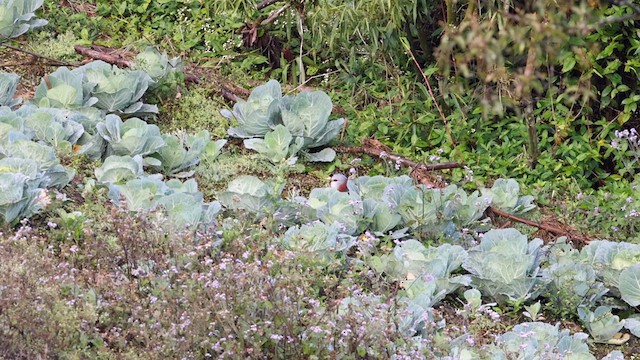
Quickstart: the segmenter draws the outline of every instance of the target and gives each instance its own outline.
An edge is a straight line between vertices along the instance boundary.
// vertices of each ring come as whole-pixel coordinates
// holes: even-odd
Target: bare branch
[[[537,222],[525,219],[501,210],[494,207],[489,207],[487,210],[488,213],[493,215],[498,216],[543,230],[555,235],[560,236],[566,236],[571,239],[580,243],[575,245],[581,245],[583,246],[589,244],[590,240],[583,235],[575,234],[571,232],[561,228],[547,224]]]
[[[74,48],[76,52],[82,55],[86,56],[90,58],[104,61],[108,63],[113,64],[119,67],[129,67],[132,65],[132,61],[121,57],[122,56],[108,54],[102,51],[94,50],[77,44]]]
[[[274,21],[287,10],[290,6],[290,4],[287,4],[272,12],[269,16],[269,17],[264,20],[260,22],[260,25],[266,25]]]
[[[257,4],[256,6],[257,10],[261,10],[267,7],[280,1],[281,0],[263,0],[263,1]]]
[[[34,52],[17,47],[10,45],[6,43],[2,42],[0,45],[1,46],[17,51],[25,53],[33,56],[39,58],[44,59],[48,61],[47,65],[60,66],[68,66],[75,67],[80,65],[76,63],[71,63],[51,58]]]
[[[640,5],[636,4],[629,0],[615,0],[610,3],[617,5],[624,6],[624,5],[628,6],[632,9],[632,13],[621,16],[612,16],[606,17],[591,25],[587,27],[584,31],[587,32],[593,31],[603,26],[614,23],[622,22],[626,21],[640,18]]]
[[[397,155],[392,154],[378,148],[364,145],[366,146],[356,146],[352,147],[348,146],[339,146],[334,148],[336,151],[345,153],[367,154],[384,159],[388,159],[401,166],[409,167],[409,168],[429,171],[459,168],[460,164],[456,162],[452,162],[432,164],[423,164],[412,161]]]

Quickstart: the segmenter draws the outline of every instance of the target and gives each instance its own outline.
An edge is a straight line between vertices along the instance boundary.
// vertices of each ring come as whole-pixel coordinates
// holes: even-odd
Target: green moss
[[[44,32],[35,33],[30,43],[31,50],[34,52],[50,58],[65,61],[74,62],[82,60],[82,57],[74,51],[74,46],[81,44],[84,42],[77,38],[71,30],[65,31],[67,32],[56,35],[49,32]]]
[[[258,154],[252,154],[236,153],[237,149],[232,149],[230,153],[228,151],[215,159],[211,159],[203,158],[196,170],[196,178],[199,185],[199,190],[202,191],[206,198],[212,198],[217,191],[224,191],[230,181],[241,175],[254,175],[260,177],[274,177],[276,170],[273,165],[263,158]]]
[[[213,140],[227,137],[227,130],[230,125],[230,121],[220,115],[219,110],[225,107],[222,98],[213,97],[206,89],[199,88],[187,91],[175,102],[171,104],[167,104],[164,110],[165,115],[160,114],[159,125],[163,131],[167,131],[183,130],[190,133],[202,130],[208,130]]]

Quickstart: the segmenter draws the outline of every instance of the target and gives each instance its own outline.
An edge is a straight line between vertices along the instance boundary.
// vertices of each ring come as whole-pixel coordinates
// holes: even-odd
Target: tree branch
[[[261,10],[267,7],[280,1],[281,0],[264,0],[262,1],[256,5],[257,10]]]
[[[1,42],[0,45],[1,46],[17,51],[25,53],[33,56],[39,58],[47,60],[51,63],[48,63],[55,66],[67,66],[76,67],[80,64],[76,64],[58,60],[27,50],[10,45],[4,42]]]
[[[488,214],[492,214],[498,216],[514,221],[543,230],[555,235],[560,236],[566,236],[570,239],[577,241],[582,245],[587,245],[591,241],[586,237],[582,235],[572,233],[564,229],[547,224],[545,224],[525,219],[496,208],[494,207],[490,207],[486,210]]]
[[[612,16],[606,17],[591,25],[587,27],[584,31],[588,32],[593,31],[603,26],[614,23],[640,18],[640,5],[638,5],[629,0],[615,0],[610,2],[612,4],[623,6],[625,5],[630,7],[632,9],[632,13],[621,16]]]
[[[263,26],[268,24],[274,21],[287,10],[290,6],[290,4],[285,4],[285,5],[269,14],[269,17],[264,20],[263,19],[259,24]]]
[[[92,49],[79,45],[75,45],[74,48],[76,52],[82,55],[90,58],[104,61],[108,63],[113,64],[119,67],[129,67],[132,65],[132,61],[117,55],[112,55],[105,52]]]
[[[391,154],[386,151],[375,147],[365,145],[363,146],[357,146],[353,147],[347,146],[339,146],[334,148],[337,152],[346,153],[366,154],[385,159],[389,159],[395,162],[396,164],[414,169],[429,171],[446,169],[459,168],[460,164],[456,162],[452,162],[432,164],[423,164],[412,161],[397,155]]]

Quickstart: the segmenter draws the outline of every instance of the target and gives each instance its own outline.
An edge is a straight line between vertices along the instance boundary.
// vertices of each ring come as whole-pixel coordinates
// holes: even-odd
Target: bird
[[[344,175],[339,173],[335,173],[329,178],[330,182],[330,187],[334,188],[339,191],[342,192],[348,192],[347,184],[348,178]]]

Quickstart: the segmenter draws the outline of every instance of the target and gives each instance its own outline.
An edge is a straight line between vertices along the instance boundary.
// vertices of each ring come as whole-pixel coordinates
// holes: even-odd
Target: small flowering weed
[[[46,231],[35,232],[27,221],[14,233],[0,236],[1,272],[0,289],[4,289],[0,301],[0,326],[3,330],[3,346],[0,355],[10,358],[33,358],[45,353],[57,356],[88,358],[111,357],[211,359],[264,358],[388,358],[395,354],[414,359],[424,358],[428,352],[424,344],[398,331],[395,319],[399,311],[393,296],[372,303],[371,291],[381,293],[389,291],[372,271],[348,267],[342,261],[322,267],[303,253],[295,253],[271,244],[272,234],[266,230],[251,227],[243,220],[221,220],[226,240],[194,233],[169,233],[163,228],[164,221],[160,215],[146,214],[135,215],[108,205],[103,212],[83,212],[84,222],[80,241],[72,234],[69,240],[63,238],[68,227],[63,221],[51,222]],[[358,297],[363,305],[338,310],[341,300],[349,296]]]

